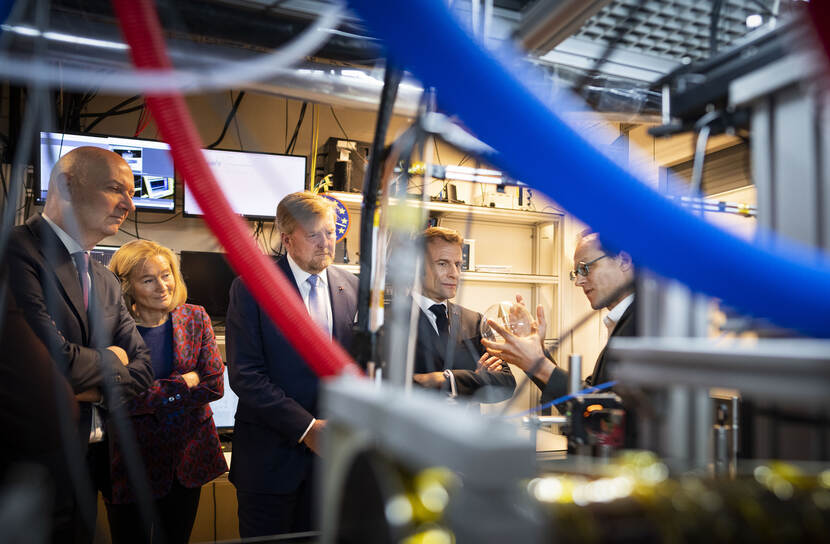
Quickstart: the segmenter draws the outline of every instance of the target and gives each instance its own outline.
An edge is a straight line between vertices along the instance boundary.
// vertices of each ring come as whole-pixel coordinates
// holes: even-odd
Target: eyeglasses
[[[569,273],[571,281],[576,281],[577,277],[580,275],[584,277],[588,276],[590,270],[589,266],[608,256],[607,254],[604,254],[588,262],[581,262],[576,263],[575,269]]]

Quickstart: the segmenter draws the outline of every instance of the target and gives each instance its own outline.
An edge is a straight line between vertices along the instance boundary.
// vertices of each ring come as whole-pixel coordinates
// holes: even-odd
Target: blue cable
[[[577,397],[583,395],[596,392],[610,388],[617,384],[617,381],[609,381],[595,386],[589,387],[575,393],[562,396],[549,402],[517,414],[513,414],[506,417],[511,418],[523,417],[554,406],[560,404]]]
[[[386,0],[349,0],[349,6],[360,16],[374,36],[383,39],[388,52],[427,87],[436,87],[440,109],[458,116],[473,133],[500,153],[492,159],[495,166],[551,197],[566,210],[602,234],[605,244],[628,252],[636,263],[662,276],[677,279],[694,290],[716,297],[748,314],[767,319],[783,327],[819,337],[830,337],[830,257],[812,248],[763,232],[755,243],[749,243],[723,231],[661,196],[578,134],[552,110],[565,111],[573,102],[559,95],[551,108],[532,89],[550,88],[537,71],[521,59],[519,52],[511,49],[496,53],[483,49],[461,27],[442,0],[408,0],[400,3]]]
[[[0,22],[5,23],[14,5],[14,0],[5,0],[0,3]],[[2,30],[0,28],[0,34],[2,34]]]

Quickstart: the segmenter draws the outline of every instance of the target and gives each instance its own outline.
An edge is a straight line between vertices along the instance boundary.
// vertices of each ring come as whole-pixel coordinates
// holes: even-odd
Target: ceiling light
[[[126,44],[112,41],[89,38],[73,35],[56,32],[48,31],[42,33],[38,29],[20,25],[8,25],[4,24],[0,26],[0,30],[20,35],[34,37],[42,37],[48,40],[67,43],[71,43],[95,47],[120,50],[125,50],[129,48]]]
[[[759,27],[763,24],[763,17],[759,14],[752,14],[746,17],[746,26],[751,29]]]
[[[106,40],[95,39],[72,35],[55,32],[46,32],[42,35],[49,40],[83,45],[102,48],[118,50],[127,50],[128,48],[127,44]]]

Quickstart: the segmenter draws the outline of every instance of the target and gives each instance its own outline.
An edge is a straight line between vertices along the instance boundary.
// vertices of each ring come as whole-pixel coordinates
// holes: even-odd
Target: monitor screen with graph
[[[59,158],[77,147],[86,146],[100,147],[114,152],[122,156],[133,172],[135,188],[133,201],[137,209],[170,212],[174,212],[175,180],[173,161],[169,151],[169,145],[163,142],[128,138],[62,133],[41,132],[39,157],[35,179],[38,184],[35,191],[36,198],[39,203],[45,202],[49,188],[49,179],[53,167]]]

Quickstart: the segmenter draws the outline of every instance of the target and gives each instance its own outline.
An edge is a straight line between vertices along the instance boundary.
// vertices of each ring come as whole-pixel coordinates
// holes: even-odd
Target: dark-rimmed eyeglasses
[[[570,271],[569,275],[571,281],[576,281],[577,277],[580,276],[587,277],[589,273],[591,265],[604,258],[608,256],[607,254],[604,254],[588,262],[581,262],[576,263],[574,270]]]

